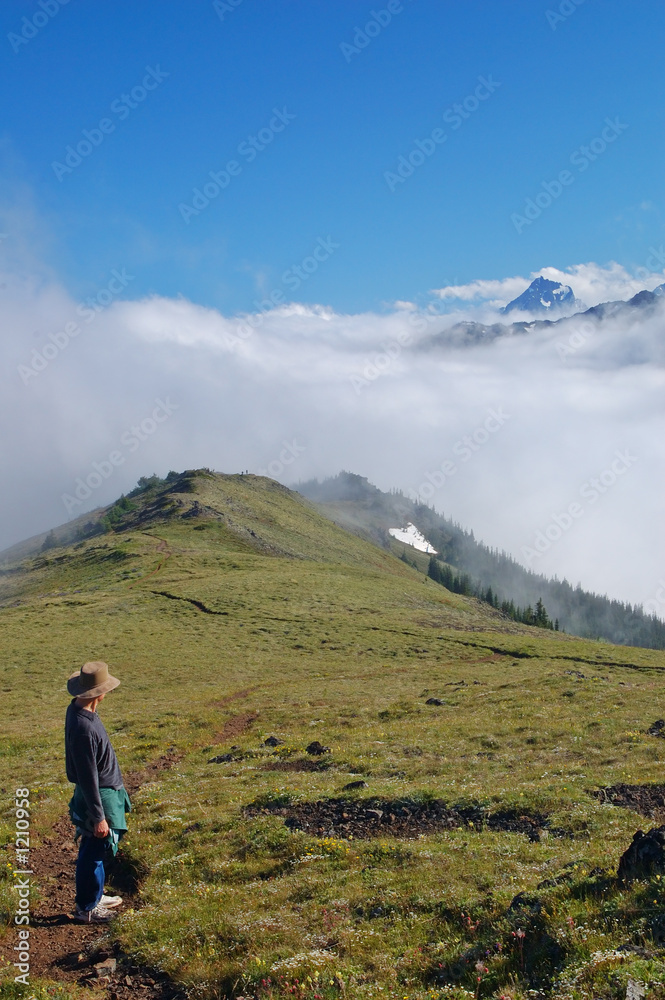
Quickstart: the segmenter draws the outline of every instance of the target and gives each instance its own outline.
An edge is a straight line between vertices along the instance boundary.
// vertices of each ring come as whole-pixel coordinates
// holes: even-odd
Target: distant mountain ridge
[[[551,329],[579,317],[580,322],[602,322],[608,319],[625,319],[632,322],[639,316],[646,317],[658,309],[662,309],[665,298],[665,282],[652,291],[642,290],[627,301],[622,300],[608,301],[569,315],[509,323],[498,322],[488,325],[471,320],[461,321],[420,341],[418,345],[418,350],[426,350],[442,346],[473,346],[490,342],[503,337],[522,336],[538,330]]]

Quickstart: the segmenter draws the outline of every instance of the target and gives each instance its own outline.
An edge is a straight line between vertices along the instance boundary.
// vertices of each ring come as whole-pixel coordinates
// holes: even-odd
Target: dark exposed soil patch
[[[165,591],[152,591],[153,594],[157,596],[161,596],[171,600],[180,601],[191,604],[199,610],[208,615],[228,616],[229,612],[227,611],[217,611],[209,608],[200,600],[172,594]]]
[[[591,795],[603,802],[609,802],[617,806],[632,810],[646,817],[655,818],[659,815],[665,815],[665,785],[661,784],[630,785],[630,784],[621,783],[616,785],[590,791]]]
[[[293,772],[322,772],[331,768],[332,763],[328,760],[294,759],[280,760],[268,761],[262,765],[261,770],[268,771]]]
[[[248,730],[258,717],[258,713],[254,712],[242,713],[232,717],[225,722],[221,730],[214,735],[213,740],[213,744],[221,743],[227,741],[240,735]]]
[[[254,816],[264,813],[276,812],[285,817],[285,825],[290,828],[303,830],[316,836],[335,836],[343,838],[368,839],[385,836],[393,836],[406,838],[456,828],[478,831],[485,829],[524,834],[535,842],[547,834],[555,836],[566,835],[564,831],[548,827],[547,814],[521,812],[506,809],[490,811],[479,806],[451,807],[441,800],[420,803],[410,799],[386,800],[375,798],[362,800],[341,798],[306,803],[297,803],[290,806],[247,806],[246,815]]]
[[[75,880],[75,866],[78,848],[74,841],[74,828],[68,817],[63,817],[55,823],[50,832],[31,848],[29,858],[33,884],[39,887],[42,899],[33,906],[30,930],[30,976],[47,978],[60,982],[99,982],[95,976],[94,965],[114,953],[108,939],[109,929],[108,925],[84,925],[74,922],[70,916],[74,908]],[[105,985],[120,998],[133,997],[137,993],[146,1000],[173,1000],[182,995],[169,981],[144,969],[124,967],[119,956],[117,972]],[[137,873],[122,855],[122,849],[107,873],[107,888],[124,896],[126,907],[138,907],[135,897],[138,887]],[[181,754],[169,752],[139,771],[125,776],[125,784],[131,795],[143,784],[171,767],[181,759]],[[16,934],[10,931],[0,944],[0,954],[14,962],[12,949],[17,942]],[[131,986],[123,980],[128,974],[131,980]]]
[[[185,992],[176,987],[163,973],[150,971],[131,964],[125,964],[119,959],[115,974],[111,977],[109,982],[103,981],[107,986],[109,998],[113,1000],[135,1000],[136,996],[151,1000],[185,1000]],[[82,981],[92,984],[98,983],[93,970],[93,974]],[[93,959],[94,964],[102,959],[96,955]]]
[[[618,661],[589,659],[579,656],[566,655],[558,652],[553,658],[583,664],[593,667],[605,666],[610,667],[625,668],[641,672],[650,672],[655,671],[662,672],[664,668],[659,666],[645,665]],[[518,659],[541,658],[544,654],[535,650],[511,649],[489,646],[483,643],[477,643],[469,640],[457,639],[447,636],[448,640],[465,646],[490,651],[502,657],[506,656]],[[559,634],[560,639],[565,638]],[[476,629],[469,629],[470,632]]]

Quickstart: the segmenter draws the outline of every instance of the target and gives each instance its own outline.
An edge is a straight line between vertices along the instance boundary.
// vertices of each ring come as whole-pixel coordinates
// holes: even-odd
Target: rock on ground
[[[650,829],[646,834],[640,829],[634,834],[632,842],[620,859],[617,874],[620,879],[629,880],[648,878],[655,874],[665,872],[665,825]]]

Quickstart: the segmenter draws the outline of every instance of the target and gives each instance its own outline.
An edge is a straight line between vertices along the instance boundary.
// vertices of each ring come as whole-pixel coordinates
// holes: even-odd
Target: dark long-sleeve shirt
[[[114,750],[104,726],[98,715],[80,707],[74,698],[67,709],[65,729],[66,772],[69,781],[77,784],[83,794],[89,811],[90,817],[94,823],[100,822],[105,818],[99,791],[100,787],[119,789],[123,788],[123,780]]]

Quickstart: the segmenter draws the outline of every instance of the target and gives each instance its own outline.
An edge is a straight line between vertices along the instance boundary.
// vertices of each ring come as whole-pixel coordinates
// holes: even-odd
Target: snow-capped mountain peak
[[[576,311],[585,308],[583,303],[577,300],[571,287],[539,275],[521,295],[507,304],[502,312],[520,311],[539,314],[547,313],[559,315]]]

